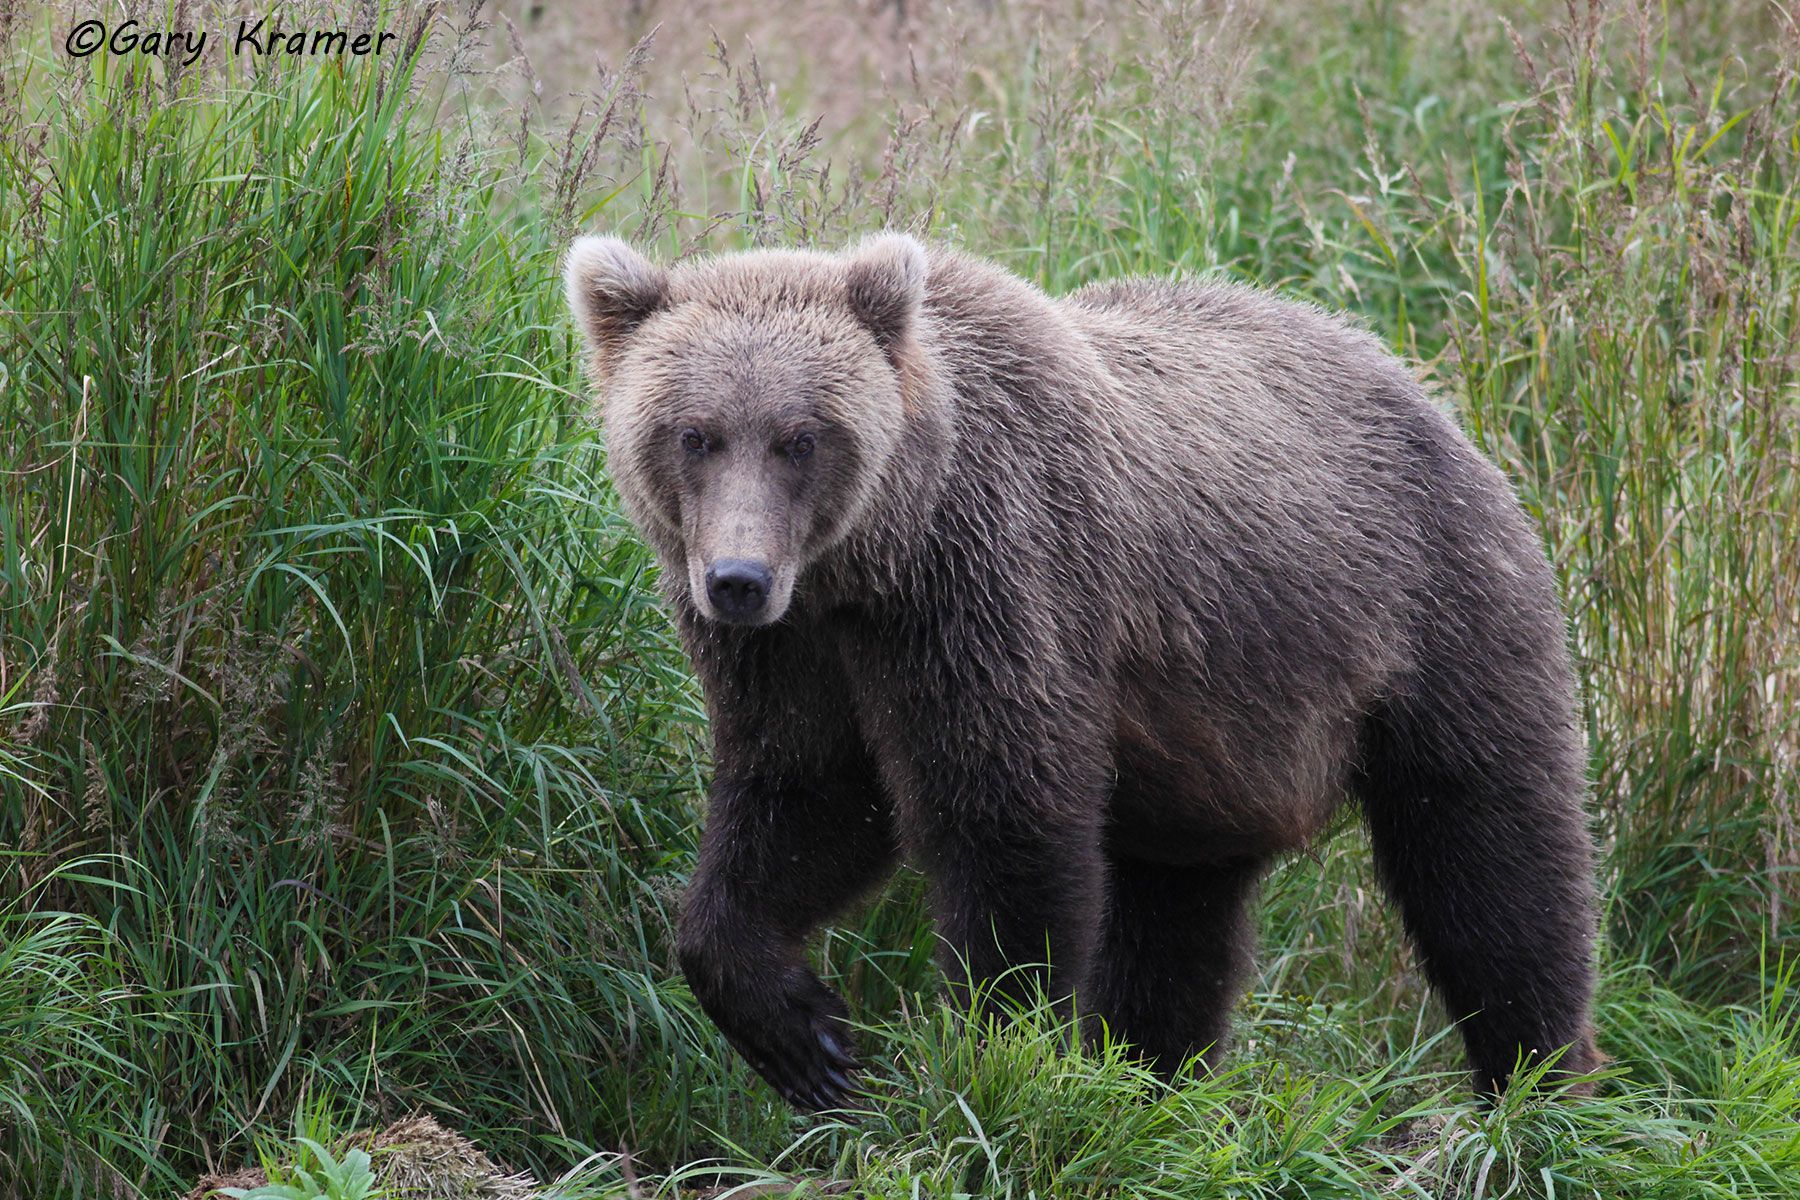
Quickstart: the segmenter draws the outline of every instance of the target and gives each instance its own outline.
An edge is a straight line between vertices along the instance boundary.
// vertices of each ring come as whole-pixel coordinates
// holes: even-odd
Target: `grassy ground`
[[[0,718],[0,1196],[179,1194],[195,1177],[423,1110],[566,1195],[686,1195],[727,1184],[797,1180],[890,1196],[1793,1196],[1800,1176],[1800,1059],[1792,978],[1800,792],[1800,31],[1771,4],[1633,8],[1393,3],[939,8],[810,0],[778,21],[750,4],[508,5],[504,14],[386,10],[403,48],[378,61],[161,64],[63,55],[67,15],[0,4]],[[1600,1041],[1614,1063],[1594,1100],[1470,1105],[1457,1051],[1378,898],[1353,824],[1273,875],[1263,906],[1266,949],[1227,1073],[1166,1090],[1114,1052],[1079,1053],[1042,1013],[980,1040],[942,1008],[915,877],[829,935],[819,957],[870,1028],[873,1112],[822,1124],[796,1119],[724,1049],[672,969],[668,921],[693,851],[705,742],[694,691],[645,579],[651,562],[615,509],[582,397],[555,268],[572,230],[621,229],[668,255],[757,243],[825,243],[895,223],[996,255],[1053,291],[1120,272],[1221,271],[1354,311],[1411,359],[1518,482],[1560,570],[1583,675],[1607,901]]]

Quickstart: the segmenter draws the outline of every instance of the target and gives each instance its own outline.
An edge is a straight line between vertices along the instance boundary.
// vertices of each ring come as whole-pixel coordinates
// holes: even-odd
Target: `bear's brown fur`
[[[802,943],[822,923],[879,882],[902,852],[928,873],[952,979],[1000,980],[999,994],[1072,994],[1167,1073],[1220,1044],[1251,950],[1245,907],[1271,857],[1305,845],[1347,795],[1360,800],[1381,872],[1436,988],[1462,1029],[1482,1090],[1503,1086],[1521,1056],[1567,1050],[1564,1069],[1591,1068],[1592,848],[1581,810],[1585,767],[1563,625],[1547,561],[1507,484],[1374,338],[1319,310],[1234,285],[1135,280],[1091,286],[1058,301],[986,262],[888,234],[839,255],[757,251],[661,269],[615,239],[582,239],[568,258],[568,294],[591,347],[617,488],[663,564],[662,582],[708,698],[716,762],[710,816],[680,928],[680,957],[696,995],[732,1043],[795,1105],[836,1106],[852,1089],[843,1004],[807,969]]]

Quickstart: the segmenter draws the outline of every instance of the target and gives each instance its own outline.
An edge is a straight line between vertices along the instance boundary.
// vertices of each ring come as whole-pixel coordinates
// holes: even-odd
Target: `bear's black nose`
[[[761,563],[739,559],[725,559],[714,563],[707,570],[705,580],[709,600],[719,614],[727,620],[739,621],[751,619],[764,608],[773,581],[769,569]]]

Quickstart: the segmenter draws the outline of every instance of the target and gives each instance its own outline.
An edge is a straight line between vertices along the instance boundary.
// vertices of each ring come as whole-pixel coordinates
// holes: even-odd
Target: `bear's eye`
[[[681,435],[681,441],[684,448],[691,453],[703,453],[708,447],[708,442],[705,436],[695,429],[687,428]]]
[[[811,433],[801,433],[795,437],[788,443],[787,450],[789,456],[796,462],[806,458],[813,452],[815,444],[815,436]]]

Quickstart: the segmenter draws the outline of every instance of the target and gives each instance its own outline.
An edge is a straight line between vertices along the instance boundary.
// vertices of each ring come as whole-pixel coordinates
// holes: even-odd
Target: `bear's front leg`
[[[893,783],[897,828],[929,880],[946,973],[963,1004],[977,992],[985,1012],[1001,1016],[1009,1005],[1046,997],[1066,1011],[1068,998],[1086,983],[1102,927],[1105,885],[1103,830],[1110,749],[1078,685],[1057,678],[1055,656],[1036,647],[1006,645],[1023,633],[1017,628],[986,633],[989,642],[952,640],[940,654],[883,670],[884,688],[866,708],[884,715],[867,723],[888,746],[881,759],[900,765]]]
[[[945,971],[957,1001],[986,1015],[1004,1017],[1009,1007],[1047,998],[1066,1014],[1071,997],[1086,987],[1099,938],[1104,901],[1104,864],[1097,821],[1046,800],[1028,777],[1007,778],[985,771],[979,787],[971,780],[954,781],[942,770],[931,773],[939,799],[928,816],[916,822],[922,859],[930,880],[935,920],[943,943]]]
[[[724,765],[715,780],[699,861],[679,922],[678,951],[683,971],[697,1000],[734,1048],[793,1106],[814,1112],[845,1106],[853,1092],[854,1048],[844,1002],[811,971],[805,960],[805,941],[815,928],[885,878],[895,858],[890,824],[872,768],[850,764],[812,783],[778,783],[765,775],[741,775]]]

